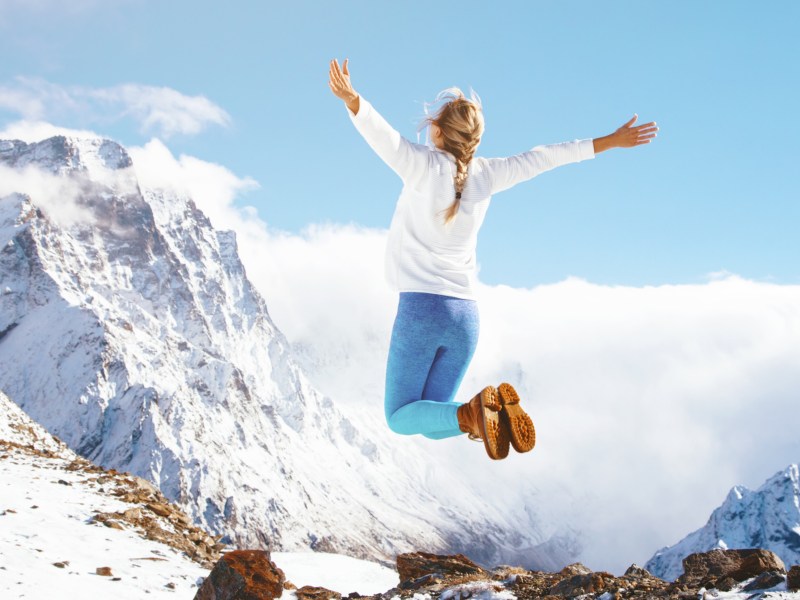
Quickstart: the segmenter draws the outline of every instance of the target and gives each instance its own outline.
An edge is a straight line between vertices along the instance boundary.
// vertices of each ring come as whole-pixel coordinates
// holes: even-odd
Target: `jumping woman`
[[[559,166],[592,158],[598,153],[613,147],[632,147],[649,143],[658,129],[655,122],[633,127],[636,115],[613,133],[603,137],[540,146],[508,158],[484,158],[474,156],[485,127],[481,106],[475,95],[469,100],[456,88],[447,89],[436,99],[444,102],[436,113],[425,120],[434,148],[410,142],[393,129],[351,85],[347,58],[341,69],[336,58],[330,62],[329,85],[333,93],[345,102],[352,123],[379,157],[400,176],[404,184],[391,222],[386,257],[387,279],[399,293],[399,305],[393,327],[387,364],[384,411],[390,430],[404,435],[419,434],[432,439],[441,439],[466,433],[471,439],[482,440],[490,459],[504,459],[511,444],[517,452],[529,452],[536,442],[532,418],[521,408],[519,395],[509,383],[485,387],[467,403],[456,403],[455,396],[476,348],[479,328],[478,308],[475,300],[477,235],[493,195]]]

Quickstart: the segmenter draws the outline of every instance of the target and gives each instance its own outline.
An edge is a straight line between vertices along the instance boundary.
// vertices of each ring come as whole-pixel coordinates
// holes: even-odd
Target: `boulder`
[[[578,574],[560,581],[548,591],[549,595],[568,597],[570,598],[586,594],[593,594],[598,595],[604,592],[617,588],[616,580],[612,574],[605,572],[591,572],[584,574]]]
[[[692,587],[700,587],[715,588],[725,591],[737,583],[760,575],[769,571],[777,571],[785,574],[785,566],[779,557],[770,551],[761,549],[752,549],[730,550],[716,549],[708,552],[691,554],[683,560],[684,573],[676,580],[676,584]]]
[[[271,560],[268,552],[261,550],[237,550],[225,554],[216,564],[195,595],[195,600],[274,600],[282,595],[286,575]]]
[[[625,572],[624,576],[629,577],[643,578],[647,578],[652,577],[651,573],[645,569],[636,564],[632,564]]]
[[[786,578],[784,573],[777,571],[768,571],[760,575],[742,589],[745,591],[765,590],[776,586],[784,582]]]
[[[421,552],[398,554],[396,561],[400,582],[416,580],[427,575],[438,574],[443,576],[473,574],[488,576],[486,571],[466,557],[460,554],[454,555],[439,555]]]
[[[341,594],[323,587],[309,586],[303,586],[295,591],[296,597],[300,600],[341,600],[342,596]]]
[[[791,591],[800,591],[800,565],[792,566],[787,575],[787,588]]]
[[[591,569],[590,569],[581,563],[573,563],[563,568],[559,573],[562,579],[568,578],[577,575],[583,575],[592,573]]]

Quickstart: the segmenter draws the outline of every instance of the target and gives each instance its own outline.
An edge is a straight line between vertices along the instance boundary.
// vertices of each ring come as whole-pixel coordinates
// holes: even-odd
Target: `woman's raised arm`
[[[380,158],[406,182],[413,181],[424,175],[427,170],[430,150],[424,146],[410,142],[396,131],[374,108],[366,99],[361,98],[351,86],[347,58],[344,63],[344,69],[340,70],[338,62],[334,58],[330,65],[330,78],[329,85],[333,93],[346,103],[351,120],[357,129]]]

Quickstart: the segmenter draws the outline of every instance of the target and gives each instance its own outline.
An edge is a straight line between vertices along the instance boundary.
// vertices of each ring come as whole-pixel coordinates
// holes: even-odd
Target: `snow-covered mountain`
[[[443,472],[415,447],[389,441],[384,424],[341,412],[334,401],[314,389],[291,355],[287,341],[270,318],[265,302],[247,279],[232,232],[217,231],[190,198],[172,191],[140,188],[133,163],[124,148],[109,140],[56,137],[34,144],[0,140],[0,175],[6,179],[0,196],[0,390],[75,451],[102,466],[129,472],[152,481],[204,528],[241,547],[269,547],[276,550],[316,549],[389,560],[397,553],[423,547],[430,551],[462,552],[485,563],[511,562],[550,568],[570,561],[577,545],[560,537],[547,540],[530,510],[516,513],[494,506],[491,497],[477,495],[466,473]]]
[[[800,563],[800,466],[793,464],[769,479],[754,492],[740,485],[733,488],[721,506],[715,509],[706,525],[686,537],[675,545],[661,549],[647,562],[646,567],[651,573],[668,580],[673,580],[683,573],[682,559],[692,553],[709,551],[715,548],[732,549],[761,548],[770,550],[779,556],[787,566]]]
[[[79,457],[30,418],[0,391],[0,557],[0,598],[56,598],[113,597],[122,600],[142,598],[145,593],[152,598],[174,597],[175,592],[191,598],[209,569],[189,559],[186,553],[166,543],[148,538],[129,523],[103,521],[97,518],[98,514],[115,511],[142,512],[146,509],[122,500],[115,493],[133,478],[103,471]],[[169,521],[151,513],[163,528],[172,528]],[[94,574],[102,566],[111,569],[105,576]]]

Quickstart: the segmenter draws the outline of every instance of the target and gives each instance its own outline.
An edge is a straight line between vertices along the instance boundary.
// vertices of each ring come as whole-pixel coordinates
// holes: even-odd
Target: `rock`
[[[676,584],[682,584],[692,587],[702,587],[724,589],[729,583],[725,578],[730,578],[735,584],[757,576],[768,571],[777,571],[785,574],[785,566],[779,557],[770,551],[761,549],[726,550],[716,549],[709,552],[692,554],[683,559],[684,573],[676,580]]]
[[[286,575],[271,560],[268,552],[261,550],[235,550],[225,555],[217,562],[209,575],[205,580],[195,596],[195,600],[272,600],[282,595]]]
[[[130,521],[134,521],[142,518],[141,510],[138,506],[134,508],[128,509],[123,512],[125,518]]]
[[[163,504],[159,503],[147,503],[146,507],[159,516],[166,517],[170,515],[172,511],[169,507]]]
[[[416,590],[428,585],[440,583],[443,581],[442,577],[440,573],[432,573],[413,580],[406,580],[401,583],[399,587],[404,590]]]
[[[102,576],[106,576],[110,577],[113,576],[112,571],[110,567],[97,567],[96,570],[96,574]]]
[[[418,579],[429,574],[453,575],[458,574],[470,574],[487,575],[486,571],[462,554],[452,555],[439,555],[421,552],[398,554],[396,561],[400,582]]]
[[[586,594],[597,594],[617,588],[616,579],[610,573],[604,572],[591,572],[586,574],[579,574],[560,581],[548,591],[549,594],[567,597],[573,597]]]
[[[773,587],[784,582],[785,578],[784,573],[777,571],[768,571],[756,577],[753,581],[743,588],[744,591],[765,590]]]
[[[61,561],[53,563],[52,562],[53,565],[59,568],[63,568],[62,569],[69,565],[69,561]]]
[[[787,575],[787,587],[789,591],[800,591],[800,565],[792,566]]]
[[[593,571],[581,563],[573,563],[563,568],[559,573],[562,579],[564,579],[578,575],[582,575],[589,574]]]
[[[341,600],[342,596],[340,593],[329,590],[323,587],[307,586],[303,586],[295,591],[296,597],[300,600],[327,600],[332,599],[337,600]]]
[[[645,569],[633,563],[625,572],[624,576],[631,577],[652,577],[651,573]]]

